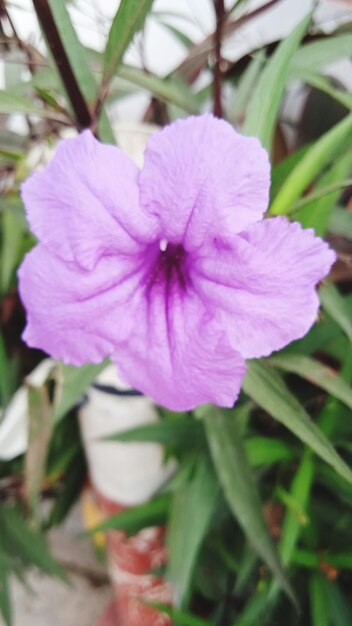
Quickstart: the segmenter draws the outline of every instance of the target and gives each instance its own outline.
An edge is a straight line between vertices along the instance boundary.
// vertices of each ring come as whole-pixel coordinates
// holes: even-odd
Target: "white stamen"
[[[167,248],[168,242],[166,239],[162,239],[161,241],[160,239],[160,250],[164,252]]]

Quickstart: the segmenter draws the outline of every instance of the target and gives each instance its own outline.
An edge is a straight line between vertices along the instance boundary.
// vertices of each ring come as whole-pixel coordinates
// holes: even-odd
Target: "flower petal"
[[[235,349],[245,358],[267,356],[272,352],[305,335],[316,319],[319,303],[315,288],[316,284],[327,275],[335,259],[335,254],[321,238],[315,236],[312,229],[304,229],[297,223],[290,223],[284,218],[273,218],[253,225],[246,231],[234,237],[230,243],[214,246],[194,261],[192,273],[194,287],[217,313]]]
[[[27,325],[23,337],[27,344],[45,351],[55,358],[74,365],[80,365],[90,362],[99,362],[114,351],[116,343],[128,337],[131,330],[133,320],[128,313],[127,304],[138,298],[139,286],[148,265],[148,258],[114,256],[102,258],[97,264],[93,272],[84,271],[75,262],[67,263],[51,254],[41,243],[27,255],[19,271],[19,285],[21,298],[27,311]]]
[[[149,139],[145,157],[145,163],[139,178],[141,202],[150,214],[159,218],[164,238],[174,243],[183,243],[187,250],[198,247],[208,235],[227,233],[231,234],[240,232],[250,224],[260,219],[267,208],[270,179],[270,168],[267,154],[257,139],[239,135],[229,123],[208,114],[177,121]]]
[[[39,239],[43,243],[62,259],[79,263],[83,268],[92,269],[103,253],[110,254],[118,251],[132,254],[143,243],[155,236],[156,222],[139,207],[137,180],[139,170],[123,152],[114,146],[100,144],[88,130],[75,138],[63,141],[58,147],[54,157],[47,167],[31,176],[22,186],[22,193],[30,226]]]
[[[231,407],[237,398],[245,371],[245,364],[241,356],[232,349],[222,330],[209,316],[201,301],[192,294],[185,294],[180,290],[168,287],[161,283],[156,283],[134,311],[134,330],[129,339],[118,346],[114,358],[121,374],[129,384],[151,397],[158,403],[172,410],[178,411],[189,410],[201,404],[210,402],[223,406]]]

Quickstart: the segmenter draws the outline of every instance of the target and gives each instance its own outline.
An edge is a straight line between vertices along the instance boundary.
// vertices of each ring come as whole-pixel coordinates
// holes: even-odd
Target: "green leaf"
[[[258,559],[256,553],[252,549],[250,545],[246,542],[243,547],[240,563],[239,572],[235,584],[234,588],[236,595],[242,595],[253,577],[254,572],[257,571],[258,563]]]
[[[67,9],[65,0],[48,0],[52,14],[69,62],[76,79],[79,87],[89,107],[94,103],[97,92],[97,85],[94,77],[90,70],[85,51],[79,40],[76,32],[73,26]],[[98,128],[100,138],[104,141],[111,143],[115,143],[115,137],[108,118],[103,108],[99,121]],[[67,92],[69,97],[71,95]]]
[[[12,626],[12,614],[10,596],[9,586],[8,581],[10,573],[6,556],[2,551],[2,547],[0,544],[0,611],[7,626]]]
[[[303,527],[309,523],[309,518],[306,512],[302,507],[298,501],[290,493],[280,486],[278,486],[275,491],[275,495],[277,499],[285,505],[288,511],[292,512],[299,522]]]
[[[341,181],[322,187],[321,185],[322,179],[320,179],[318,184],[315,187],[315,191],[305,196],[295,204],[294,211],[303,207],[323,198],[327,195],[333,194],[335,192],[341,193],[342,190],[351,186],[352,184],[352,179],[341,180]],[[302,225],[303,221],[300,216],[298,216]],[[336,196],[336,201],[338,198]]]
[[[177,445],[186,446],[193,445],[203,436],[203,429],[201,424],[193,419],[184,417],[186,418],[180,418],[165,420],[160,420],[156,422],[135,427],[131,429],[113,434],[105,438],[106,440],[128,442],[153,442],[168,445]]]
[[[55,110],[59,112],[65,113],[66,111],[65,110],[58,101],[56,97],[47,89],[40,87],[39,85],[35,86],[35,82],[33,82],[33,84],[35,88],[35,90],[42,100],[48,104]]]
[[[123,511],[107,519],[94,528],[86,531],[88,535],[97,532],[109,530],[122,530],[129,534],[135,534],[144,528],[164,524],[170,505],[170,497],[167,495],[161,495],[148,502]]]
[[[118,76],[151,93],[159,99],[167,103],[172,103],[188,113],[199,113],[199,106],[197,100],[194,94],[182,79],[173,77],[163,79],[132,66],[122,65],[118,72]]]
[[[15,211],[9,209],[5,210],[2,216],[2,236],[1,253],[0,276],[0,285],[1,293],[6,293],[10,287],[14,276],[15,270],[21,259],[23,247],[23,240],[25,228]]]
[[[336,583],[328,583],[327,586],[327,597],[330,610],[329,612],[331,616],[333,626],[349,626],[352,622],[352,613],[350,605],[347,598],[346,599],[342,591]]]
[[[7,46],[6,53],[4,56],[5,63],[4,64],[4,80],[6,88],[7,89],[15,90],[23,81],[23,68],[26,63],[26,51],[18,46],[11,45]]]
[[[0,509],[0,523],[1,533],[7,552],[27,565],[35,565],[43,571],[50,575],[66,580],[66,576],[64,570],[59,564],[51,555],[43,536],[38,532],[31,529],[28,524],[24,521],[18,508],[6,506]]]
[[[293,507],[287,508],[283,523],[279,545],[279,549],[283,563],[287,566],[291,563],[293,554],[302,529],[306,523],[303,515],[297,515],[297,510],[302,511],[306,510],[308,504],[314,477],[314,465],[312,455],[310,450],[306,450],[299,466],[295,473],[290,490],[290,495],[297,508]]]
[[[335,286],[331,284],[327,286],[322,287],[319,292],[321,302],[323,307],[334,321],[341,327],[351,342],[352,342],[352,326],[351,313],[345,302],[343,297]]]
[[[167,541],[169,556],[168,576],[172,585],[176,605],[182,607],[187,605],[191,591],[192,577],[198,554],[213,516],[219,492],[219,486],[211,466],[206,458],[201,458],[197,463],[190,481],[180,486],[173,497],[168,525]]]
[[[339,207],[335,205],[330,216],[329,229],[328,229],[331,233],[342,236],[347,238],[352,239],[352,212],[344,208]]]
[[[311,450],[306,449],[301,462],[295,474],[291,485],[290,492],[285,499],[287,507],[282,526],[279,544],[279,550],[283,564],[288,567],[292,562],[296,547],[303,528],[306,524],[306,517],[303,513],[307,508],[314,478],[314,465]],[[275,580],[271,586],[269,596],[271,601],[275,603],[279,590]]]
[[[352,409],[352,390],[349,384],[339,376],[337,372],[331,368],[321,364],[320,362],[309,357],[297,355],[281,355],[270,358],[269,362],[275,366],[287,372],[293,373],[320,387],[338,399]]]
[[[81,450],[78,455],[75,455],[72,462],[66,470],[64,483],[60,492],[56,497],[44,528],[50,528],[59,524],[63,521],[73,505],[78,501],[87,478],[87,470],[85,458],[83,453]]]
[[[291,588],[282,568],[274,545],[270,536],[264,520],[261,503],[241,438],[239,427],[236,418],[235,411],[227,412],[210,406],[203,414],[205,421],[208,442],[216,471],[227,501],[235,517],[257,553],[263,558],[275,575],[280,585],[291,599],[293,599]]]
[[[329,616],[328,607],[325,584],[322,574],[317,572],[312,574],[309,581],[309,591],[311,615],[311,626],[329,626],[331,622]]]
[[[244,392],[273,417],[285,426],[303,442],[307,444],[314,452],[330,465],[348,482],[352,483],[352,472],[336,451],[330,442],[311,419],[297,399],[290,392],[277,372],[266,363],[258,361],[248,362],[247,373],[243,385]]]
[[[240,614],[232,625],[233,626],[254,626],[268,624],[267,620],[270,615],[271,608],[272,608],[266,585],[263,590],[260,585],[259,587],[249,598],[242,610]]]
[[[97,365],[86,365],[81,367],[77,367],[59,364],[60,371],[59,376],[60,382],[58,391],[55,397],[55,402],[54,419],[58,421],[63,418],[66,414],[80,399],[88,387],[95,379],[98,375],[107,365],[107,360]]]
[[[163,20],[158,20],[160,24],[161,25],[174,35],[176,38],[185,48],[190,49],[194,43],[192,39],[182,31],[174,26],[175,25],[170,24]],[[154,12],[153,15],[154,18],[157,17],[156,12]]]
[[[227,114],[228,119],[232,122],[235,122],[243,116],[252,96],[253,91],[257,82],[265,61],[265,50],[261,50],[256,54],[254,55],[248,66],[241,75],[237,86],[236,87],[233,102],[229,103]]]
[[[0,148],[0,166],[3,167],[14,166],[22,161],[23,157],[24,156],[22,152],[11,150],[4,150]]]
[[[315,232],[320,236],[324,236],[327,232],[331,214],[333,209],[341,194],[342,188],[351,184],[352,181],[346,181],[345,177],[349,174],[351,166],[352,158],[351,152],[347,150],[347,153],[342,155],[319,180],[315,186],[313,192],[303,198],[295,204],[295,211],[294,218],[299,221],[306,228],[314,228]]]
[[[123,60],[123,56],[135,33],[142,28],[144,22],[147,15],[151,8],[153,0],[122,0],[113,20],[108,37],[104,57],[104,63],[103,84],[107,85]]]
[[[345,146],[349,144],[352,134],[352,115],[348,115],[312,145],[289,175],[276,196],[271,206],[270,211],[271,215],[283,215],[289,213],[297,199],[298,199],[310,183],[321,173],[322,169],[332,161],[337,153],[341,153]]]
[[[282,354],[302,354],[311,355],[323,348],[331,342],[341,337],[342,333],[338,325],[328,316],[325,315],[320,318],[306,335],[301,339],[293,342],[281,351]]]
[[[290,68],[290,74],[292,78],[299,78],[307,72],[315,72],[319,69],[324,67],[329,64],[344,57],[350,57],[352,46],[352,33],[344,33],[336,36],[331,36],[303,45],[294,54]]]
[[[296,561],[298,552],[297,545],[303,528],[306,523],[305,515],[297,514],[307,510],[315,476],[315,466],[311,450],[306,449],[300,464],[294,475],[289,495],[289,500],[285,500],[289,505],[286,511],[282,526],[279,548],[283,563],[287,566]],[[329,397],[318,418],[318,425],[327,436],[331,436],[337,418],[338,402],[335,398]],[[321,469],[333,478],[333,487],[338,482],[344,489],[350,491],[350,487],[345,482],[341,480],[337,474],[325,465]],[[315,560],[312,564],[312,560],[309,556],[307,564],[307,557],[304,564],[300,563],[302,565],[317,568],[319,565],[319,560],[315,554]],[[348,355],[342,369],[342,374],[348,376],[350,372],[350,360]],[[278,589],[277,585],[273,584],[270,591],[270,598],[274,600],[278,593]]]
[[[336,568],[352,570],[352,552],[345,552],[343,553],[326,553],[326,559],[327,563]]]
[[[262,437],[258,436],[256,437],[252,437],[244,441],[245,450],[250,464],[255,467],[259,467],[292,460],[294,452],[291,446],[285,442],[279,439],[275,439],[267,437]]]
[[[301,77],[304,81],[304,82],[330,96],[338,102],[348,110],[352,110],[352,95],[346,91],[337,88],[333,86],[331,82],[327,77],[311,72],[302,72]]]
[[[0,114],[10,115],[8,114],[19,113],[25,115],[34,115],[43,118],[67,122],[67,118],[56,111],[49,108],[41,107],[27,97],[8,91],[0,90]]]
[[[321,466],[317,468],[316,477],[317,483],[322,484],[324,488],[331,492],[333,496],[334,500],[342,502],[345,507],[352,507],[352,494],[350,486],[343,481],[341,481],[340,477],[332,470],[327,466]]]
[[[4,341],[2,334],[0,332],[0,403],[1,407],[6,407],[11,398],[12,385],[11,384],[11,374],[9,358],[8,358]],[[0,420],[1,423],[1,417]]]
[[[282,161],[278,163],[273,165],[272,171],[270,193],[271,202],[273,201],[286,179],[291,173],[296,166],[303,157],[308,150],[310,146],[309,145],[305,145],[291,154]]]
[[[319,567],[320,557],[313,551],[300,548],[296,548],[292,556],[292,563],[296,564],[302,567],[311,569],[315,569]]]
[[[277,49],[267,63],[258,81],[257,86],[251,98],[246,117],[245,123],[243,129],[246,134],[258,136],[263,146],[270,152],[272,148],[272,141],[277,118],[282,101],[282,97],[287,83],[288,75],[288,70],[291,62],[292,56],[298,47],[301,40],[308,28],[311,18],[311,12],[298,25],[286,39],[281,42]]]
[[[30,510],[36,520],[39,520],[38,506],[43,477],[45,472],[45,464],[54,423],[48,390],[45,383],[40,387],[32,387],[28,385],[29,434],[25,460],[25,488],[26,500]]]

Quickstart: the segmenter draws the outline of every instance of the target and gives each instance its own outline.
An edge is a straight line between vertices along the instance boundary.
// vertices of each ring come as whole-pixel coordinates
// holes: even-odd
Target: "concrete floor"
[[[48,576],[37,570],[28,571],[27,580],[31,590],[26,589],[16,580],[12,581],[12,600],[14,616],[14,626],[95,626],[105,609],[111,598],[111,591],[104,566],[98,564],[90,540],[78,536],[82,530],[79,510],[76,509],[64,525],[52,532],[49,540],[54,556],[66,567],[70,580],[69,585]]]

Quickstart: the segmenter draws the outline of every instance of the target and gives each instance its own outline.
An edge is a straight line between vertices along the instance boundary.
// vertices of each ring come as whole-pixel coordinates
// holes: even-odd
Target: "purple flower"
[[[280,217],[260,221],[267,207],[270,176],[268,157],[256,139],[238,135],[230,125],[209,115],[177,121],[150,138],[142,171],[117,147],[100,144],[89,131],[61,143],[53,160],[44,170],[31,176],[22,187],[30,226],[40,242],[26,257],[20,271],[20,292],[28,313],[24,339],[31,346],[43,349],[54,357],[75,365],[100,361],[108,355],[115,361],[121,374],[128,383],[172,410],[186,410],[207,402],[230,407],[237,397],[245,371],[245,359],[265,356],[304,335],[315,321],[319,304],[315,286],[329,271],[336,255],[311,231]]]

